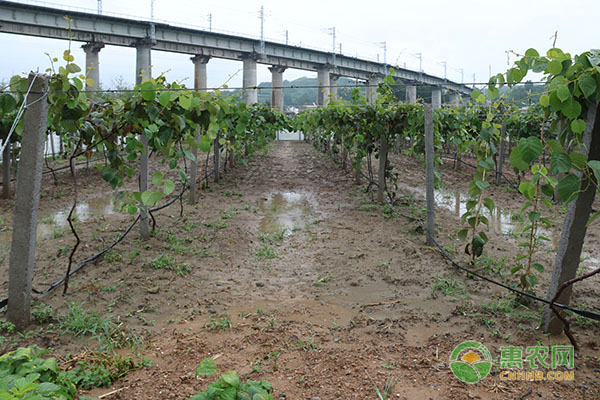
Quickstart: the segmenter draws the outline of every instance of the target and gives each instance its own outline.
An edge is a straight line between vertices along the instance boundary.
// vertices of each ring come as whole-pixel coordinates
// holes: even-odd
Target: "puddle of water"
[[[312,207],[306,195],[298,192],[277,192],[269,195],[269,198],[261,204],[261,209],[266,213],[260,222],[259,229],[262,232],[274,232],[286,229],[286,235],[291,234],[294,230],[306,228],[308,218],[312,212]]]
[[[516,233],[520,231],[524,226],[516,216],[517,214],[504,209],[496,202],[496,207],[491,214],[487,208],[483,208],[483,215],[487,217],[489,221],[489,229],[497,233],[505,235]],[[466,202],[470,199],[467,194],[460,192],[454,192],[441,188],[435,190],[434,194],[436,206],[444,208],[452,212],[459,218],[466,212]],[[558,239],[554,233],[543,227],[539,227],[538,232],[552,238],[555,243]],[[424,190],[418,187],[406,187],[414,193],[425,197]]]
[[[91,199],[87,201],[80,201],[75,209],[74,214],[79,222],[84,222],[100,216],[115,214],[117,211],[114,206],[114,194],[112,193],[105,196]],[[70,205],[69,207],[49,215],[38,217],[37,238],[39,240],[53,237],[56,229],[62,230],[68,227],[68,217],[70,210]],[[0,233],[0,242],[9,244],[12,239],[12,231],[4,231]]]
[[[600,267],[600,258],[592,256],[586,253],[582,253],[582,257],[583,261],[579,264],[586,266],[588,271],[591,271],[596,269]]]

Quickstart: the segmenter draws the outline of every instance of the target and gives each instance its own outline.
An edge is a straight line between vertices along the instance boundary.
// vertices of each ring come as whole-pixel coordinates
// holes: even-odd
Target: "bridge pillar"
[[[413,85],[408,85],[410,86],[406,86],[406,98],[405,102],[408,104],[412,104],[416,103],[417,99],[417,87]]]
[[[247,105],[253,104],[258,102],[257,79],[257,56],[253,54],[249,54],[242,57],[243,63],[243,85],[242,96],[243,102]]]
[[[338,90],[337,83],[341,75],[337,74],[330,74],[330,92],[333,97],[337,99]]]
[[[442,92],[440,88],[433,88],[432,93],[432,99],[431,103],[433,109],[437,109],[441,108],[442,100]]]
[[[155,44],[156,42],[150,39],[147,38],[138,40],[135,44],[136,50],[136,86],[146,80],[151,79],[151,49]]]
[[[207,80],[207,64],[211,57],[203,55],[197,55],[190,58],[194,65],[194,88],[198,90],[204,90],[208,87]]]
[[[88,82],[86,82],[86,89],[91,90],[96,90],[100,89],[99,57],[99,53],[101,49],[105,46],[103,42],[89,42],[82,46],[86,56],[86,77],[92,80],[91,84]]]
[[[272,82],[271,103],[271,107],[275,110],[283,112],[284,108],[284,102],[283,79],[283,73],[287,67],[274,65],[276,66],[268,67],[272,74]]]
[[[329,101],[330,87],[330,68],[327,64],[317,69],[318,75],[318,81],[317,104],[320,107],[327,106]]]
[[[382,83],[383,79],[381,77],[377,76],[372,76],[367,82],[367,91],[366,89],[367,102],[372,103],[374,103],[376,99],[378,94],[377,92],[378,86]]]
[[[458,106],[460,97],[458,93],[450,93],[449,96],[449,104],[453,106]]]

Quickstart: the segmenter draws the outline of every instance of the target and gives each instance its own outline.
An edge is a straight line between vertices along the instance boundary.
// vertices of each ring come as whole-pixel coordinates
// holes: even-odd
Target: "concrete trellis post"
[[[3,189],[2,194],[3,198],[8,199],[10,196],[11,164],[11,144],[7,143],[3,151],[2,158],[2,167],[3,185]]]
[[[48,90],[48,76],[31,73],[29,77],[30,84],[34,80],[27,101],[29,105],[24,114],[23,138],[21,144],[22,148],[17,177],[13,223],[13,231],[9,265],[9,282],[8,289],[9,297],[7,315],[7,319],[14,324],[19,331],[29,325],[31,292],[35,258],[36,239],[44,147],[46,135],[48,112],[48,104],[46,100],[46,94]]]
[[[425,150],[426,172],[426,193],[427,215],[426,228],[429,234],[427,237],[427,245],[434,246],[433,239],[435,236],[435,210],[434,187],[434,147],[433,116],[432,105],[426,103],[425,108]]]
[[[501,132],[500,142],[499,149],[499,156],[496,168],[496,185],[498,186],[501,184],[503,167],[505,156],[505,147],[506,127],[506,123],[502,121]]]
[[[546,297],[549,301],[553,299],[559,288],[563,283],[575,277],[579,266],[579,262],[587,228],[587,223],[589,219],[596,192],[596,178],[593,174],[589,176],[582,174],[579,194],[576,199],[569,203],[563,226],[550,285]],[[588,160],[600,160],[600,103],[589,102],[587,118],[587,124],[582,138],[581,153],[587,154]],[[546,306],[544,312],[542,325],[545,332],[557,334],[563,331],[563,323],[554,316],[550,307]],[[556,302],[568,305],[572,291],[572,285],[563,291]]]

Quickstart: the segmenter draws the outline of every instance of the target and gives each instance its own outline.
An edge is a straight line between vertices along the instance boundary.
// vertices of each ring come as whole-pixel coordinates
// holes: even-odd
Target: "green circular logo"
[[[455,347],[450,357],[450,367],[456,377],[466,383],[472,384],[477,383],[484,379],[490,373],[492,365],[492,358],[490,353],[484,345],[475,341],[466,341]]]

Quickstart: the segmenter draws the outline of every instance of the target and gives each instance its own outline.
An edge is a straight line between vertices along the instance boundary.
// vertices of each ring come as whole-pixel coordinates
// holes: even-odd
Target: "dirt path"
[[[223,182],[203,192],[197,206],[185,206],[182,218],[176,205],[157,215],[158,233],[145,244],[131,237],[105,260],[75,276],[69,299],[115,317],[136,332],[147,331],[149,346],[143,353],[155,363],[151,368],[139,370],[116,382],[114,387],[123,389],[107,398],[117,399],[185,399],[206,387],[208,381],[194,378],[195,366],[205,357],[213,356],[220,371],[235,370],[246,379],[266,379],[275,386],[274,399],[376,399],[374,384],[382,389],[387,379],[397,379],[392,398],[425,399],[518,398],[531,390],[530,398],[594,399],[600,390],[598,340],[599,326],[574,327],[582,349],[576,362],[575,382],[500,382],[497,371],[477,385],[464,384],[454,377],[447,364],[453,347],[466,339],[483,342],[496,358],[502,345],[531,346],[540,343],[566,343],[565,338],[548,338],[537,330],[536,310],[514,312],[508,294],[454,271],[437,252],[427,247],[415,224],[388,215],[340,167],[305,143],[279,142],[267,154],[251,158],[247,166],[240,164],[226,173]],[[109,216],[100,222],[92,220],[81,223],[92,253],[99,234],[109,237],[126,225],[120,216]],[[452,238],[456,217],[449,211],[440,210],[440,235],[450,248],[460,247]],[[40,264],[48,277],[58,276],[63,265],[49,260],[50,250],[41,250]],[[403,164],[406,185],[418,186],[419,163]],[[56,292],[41,299],[61,313],[66,309],[65,299]],[[53,338],[50,342],[59,351],[74,350],[67,338]],[[500,236],[495,255],[515,244]],[[592,299],[599,293],[596,281],[584,298]],[[49,238],[41,249],[57,248]],[[91,395],[106,393],[109,389],[96,389]],[[367,305],[380,302],[391,302],[384,305]]]

